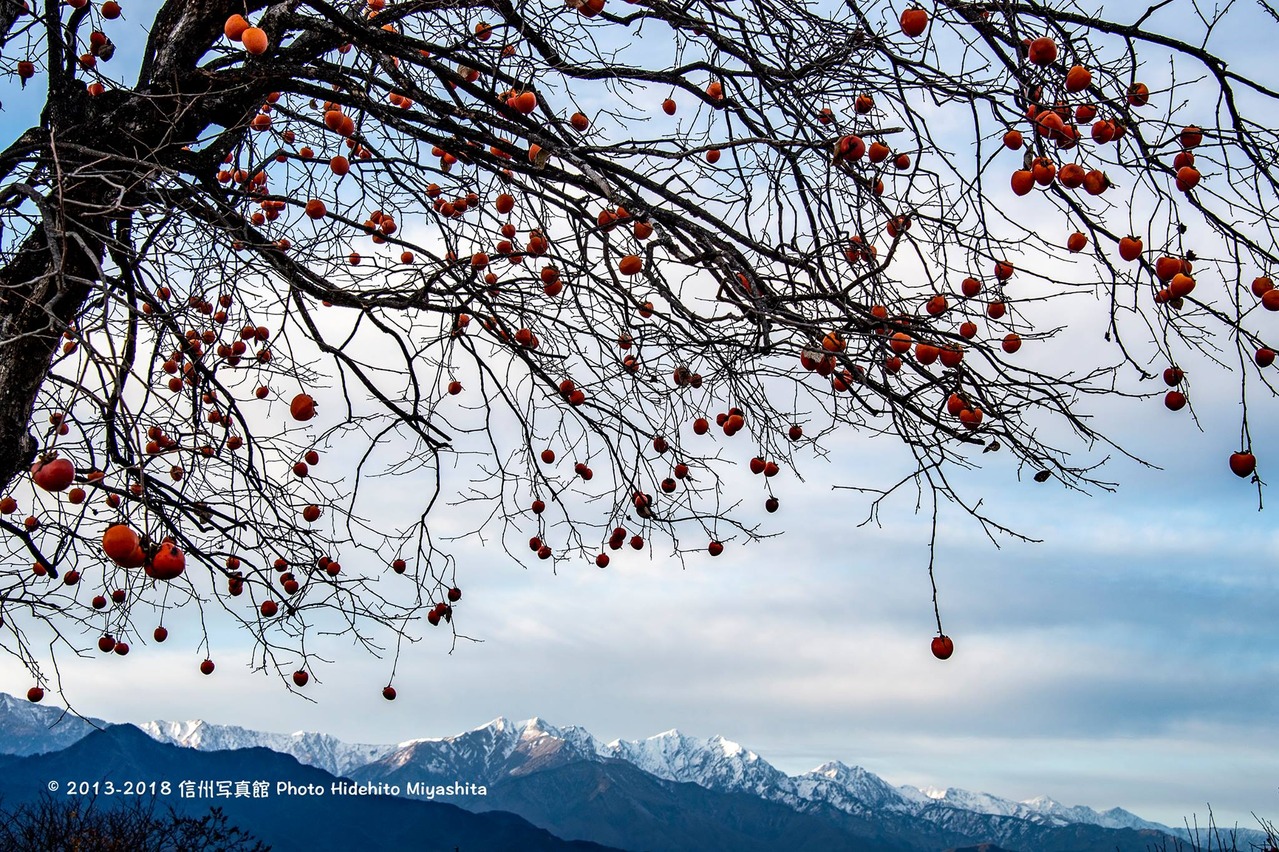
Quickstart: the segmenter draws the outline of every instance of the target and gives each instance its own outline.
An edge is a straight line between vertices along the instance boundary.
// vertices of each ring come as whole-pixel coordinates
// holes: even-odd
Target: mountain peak
[[[862,788],[871,788],[884,791],[891,790],[894,795],[900,795],[917,801],[925,798],[918,789],[911,787],[893,787],[876,774],[860,766],[851,766],[840,761],[828,761],[800,777],[820,776],[847,786],[856,786]]]
[[[831,776],[845,772],[851,771],[851,767],[841,761],[836,760],[834,761],[827,761],[810,771],[815,774],[821,774]]]
[[[1041,795],[1036,797],[1022,801],[1021,803],[1035,809],[1047,809],[1061,807],[1060,803],[1048,796]]]
[[[499,716],[485,724],[472,729],[474,731],[481,731],[486,729],[490,729],[496,732],[506,732],[512,728],[512,724],[509,718],[504,716]]]
[[[860,777],[871,774],[861,766],[851,766],[839,760],[826,762],[807,773],[821,775],[831,778]]]
[[[624,760],[651,774],[670,781],[694,783],[714,790],[760,794],[764,791],[779,786],[790,789],[790,779],[754,752],[733,741],[717,735],[705,740],[671,729],[639,741],[616,740],[601,748],[602,755]]]
[[[516,724],[521,733],[526,736],[530,733],[536,735],[542,734],[554,736],[558,735],[558,729],[553,726],[548,724],[544,719],[535,716],[527,720]]]
[[[934,799],[965,808],[974,803],[998,803],[1002,805],[1013,805],[1020,804],[991,795],[984,792],[972,792],[961,788],[949,787],[942,789],[935,787],[921,788],[922,792]]]
[[[677,728],[673,728],[651,736],[645,739],[652,741],[655,740],[662,740],[671,739],[679,741],[684,741],[687,737]]]
[[[708,744],[717,748],[726,756],[734,756],[741,755],[744,760],[751,761],[760,760],[759,756],[755,753],[745,748],[738,743],[727,739],[717,734],[709,740]]]
[[[796,796],[806,801],[824,802],[839,810],[855,814],[888,811],[904,813],[913,811],[917,806],[929,801],[916,789],[894,787],[876,774],[860,766],[850,766],[840,761],[830,761],[792,779]]]

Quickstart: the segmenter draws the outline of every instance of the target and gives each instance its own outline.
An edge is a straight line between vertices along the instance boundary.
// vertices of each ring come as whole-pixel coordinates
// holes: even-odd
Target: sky
[[[1121,443],[1161,469],[1113,457],[1104,474],[1122,484],[1116,493],[1081,495],[1019,473],[1001,453],[959,480],[994,516],[1042,542],[987,541],[972,521],[953,509],[942,513],[937,573],[944,624],[957,649],[944,664],[928,652],[935,629],[927,572],[927,515],[915,515],[910,498],[894,500],[878,525],[864,525],[866,498],[831,485],[889,480],[904,469],[902,453],[885,442],[844,434],[830,443],[832,461],[800,453],[800,479],[787,471],[773,482],[783,508],[767,519],[779,536],[749,545],[731,542],[721,558],[619,552],[606,572],[585,565],[526,569],[466,538],[453,547],[464,583],[465,630],[480,641],[451,647],[446,632],[423,629],[401,658],[395,681],[400,700],[381,699],[390,665],[335,641],[323,648],[333,659],[301,697],[244,665],[251,651],[234,633],[214,636],[219,668],[212,679],[199,675],[190,626],[174,622],[170,642],[124,658],[63,660],[64,699],[82,713],[115,721],[200,719],[272,731],[320,730],[349,741],[382,743],[459,733],[500,715],[584,726],[602,740],[643,738],[674,727],[697,736],[724,735],[793,774],[833,759],[868,768],[893,783],[962,788],[1020,800],[1042,795],[1103,810],[1116,805],[1172,826],[1214,810],[1219,824],[1256,827],[1252,815],[1279,818],[1279,659],[1273,638],[1279,545],[1272,508],[1259,513],[1257,489],[1229,473],[1224,460],[1237,446],[1238,404],[1228,383],[1206,367],[1195,379],[1199,424],[1164,410],[1159,400],[1091,400],[1086,405]],[[1076,346],[1097,346],[1100,334],[1084,305],[1055,349],[1025,356],[1049,361]],[[1270,448],[1278,437],[1274,400],[1252,412],[1254,445]],[[22,695],[31,678],[10,660],[0,660],[0,688]],[[385,486],[388,505],[414,492],[409,479]],[[465,517],[442,517],[432,531],[465,530]]]

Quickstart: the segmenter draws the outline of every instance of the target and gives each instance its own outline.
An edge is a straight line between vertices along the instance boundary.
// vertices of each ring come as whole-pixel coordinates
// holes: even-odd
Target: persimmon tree
[[[9,116],[41,97],[0,157],[0,450],[3,642],[47,686],[51,651],[116,654],[167,637],[164,616],[183,606],[235,621],[258,639],[252,663],[304,688],[326,631],[393,655],[421,629],[461,630],[464,577],[440,531],[464,525],[512,560],[605,567],[626,549],[715,556],[774,528],[773,476],[793,476],[797,447],[819,451],[844,431],[898,439],[916,463],[898,483],[856,483],[878,504],[901,489],[960,507],[990,535],[1014,534],[955,484],[954,471],[992,463],[1070,488],[1107,488],[1087,450],[1106,443],[1106,430],[1080,413],[1090,395],[1161,396],[1172,412],[1189,405],[1192,364],[1213,363],[1236,379],[1242,401],[1274,396],[1269,312],[1279,310],[1272,215],[1276,200],[1275,87],[1234,71],[1213,40],[1228,20],[1186,0],[1089,12],[1063,1],[806,3],[787,0],[577,0],[512,4],[509,0],[152,0],[0,0]],[[1097,319],[1096,346],[1065,361],[1036,360],[1061,332],[1066,308]],[[1230,470],[1259,486],[1245,413]],[[729,481],[746,470],[761,477],[760,500],[737,499]],[[407,523],[385,524],[389,502],[413,511]],[[937,657],[952,653],[938,613]]]

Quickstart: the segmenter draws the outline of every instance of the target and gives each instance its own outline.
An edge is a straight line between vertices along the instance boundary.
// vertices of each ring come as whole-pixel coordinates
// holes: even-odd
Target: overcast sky
[[[318,667],[306,701],[242,665],[251,654],[235,635],[216,634],[217,673],[200,676],[194,626],[172,621],[170,642],[118,658],[62,661],[66,697],[81,712],[115,721],[195,718],[274,731],[321,730],[350,741],[387,742],[457,733],[501,715],[585,726],[603,740],[641,738],[673,727],[698,736],[724,735],[793,774],[830,759],[863,766],[896,783],[960,787],[1015,799],[1047,794],[1064,803],[1124,808],[1171,825],[1213,806],[1220,822],[1255,826],[1250,813],[1279,818],[1279,663],[1274,636],[1279,548],[1273,509],[1258,513],[1256,488],[1228,473],[1225,458],[1237,448],[1238,413],[1231,389],[1205,371],[1195,388],[1203,431],[1153,400],[1090,404],[1117,438],[1163,470],[1114,458],[1104,473],[1123,484],[1118,493],[1084,496],[1019,477],[1006,454],[986,455],[982,471],[960,478],[993,515],[1043,543],[991,545],[962,513],[943,513],[937,573],[946,632],[956,640],[955,657],[942,664],[928,652],[935,630],[927,573],[927,520],[899,498],[883,513],[883,526],[860,527],[866,499],[830,485],[889,481],[904,461],[889,445],[849,435],[832,445],[834,462],[801,457],[806,483],[786,472],[774,481],[783,509],[767,521],[785,535],[745,547],[732,541],[719,559],[694,554],[686,562],[625,549],[605,572],[586,566],[520,568],[500,550],[457,544],[465,631],[483,642],[462,642],[451,656],[446,632],[422,627],[423,641],[403,652],[395,682],[401,698],[392,704],[379,697],[390,665],[332,641],[323,648],[338,664]],[[1253,440],[1266,475],[1266,449],[1276,446],[1275,405],[1252,412]],[[1081,322],[1057,346],[1099,346],[1100,329]],[[0,669],[7,691],[22,695],[31,677],[6,659]],[[410,480],[386,486],[388,501],[414,493]],[[466,524],[441,517],[437,531]]]

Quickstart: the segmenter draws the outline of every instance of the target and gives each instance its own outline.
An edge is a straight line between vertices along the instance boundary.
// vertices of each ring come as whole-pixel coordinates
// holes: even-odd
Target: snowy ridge
[[[975,793],[955,788],[944,789],[928,787],[920,790],[933,804],[976,813],[1013,817],[1047,825],[1090,824],[1105,828],[1118,829],[1126,828],[1178,832],[1170,827],[1142,819],[1129,811],[1116,807],[1101,813],[1088,806],[1066,806],[1047,796],[1041,796],[1018,802],[1005,799],[986,793]]]
[[[892,812],[947,826],[978,817],[1010,818],[1049,827],[1080,823],[1111,829],[1148,829],[1184,836],[1188,832],[1143,819],[1119,807],[1100,812],[1088,806],[1066,806],[1045,795],[1019,802],[984,793],[953,788],[893,786],[871,771],[835,761],[794,776],[783,773],[752,750],[718,735],[704,740],[673,729],[642,740],[602,742],[579,726],[558,727],[536,717],[518,723],[501,716],[481,726],[453,736],[414,739],[396,744],[352,744],[316,732],[272,733],[196,720],[183,722],[153,721],[138,726],[155,740],[203,751],[264,747],[338,775],[370,781],[401,775],[465,780],[486,785],[577,761],[621,760],[667,781],[696,784],[717,791],[747,793],[806,812],[826,806],[863,818]],[[79,718],[55,707],[35,705],[0,692],[0,754],[36,754],[63,749],[107,722]]]
[[[692,783],[720,791],[752,793],[806,812],[823,803],[849,814],[864,816],[892,812],[945,823],[947,812],[960,811],[976,814],[1011,817],[1050,827],[1081,823],[1107,828],[1147,829],[1178,834],[1185,832],[1143,819],[1117,806],[1102,813],[1086,806],[1065,806],[1044,795],[1020,803],[985,793],[975,793],[956,788],[918,788],[907,785],[894,786],[867,769],[834,761],[793,777],[784,774],[754,752],[720,736],[704,740],[671,730],[640,741],[613,740],[600,750],[600,755],[625,760],[645,771],[671,781]]]
[[[895,786],[864,768],[833,761],[792,777],[782,772],[753,751],[719,735],[704,740],[673,729],[642,740],[615,740],[606,744],[579,726],[558,727],[536,717],[518,723],[501,716],[484,725],[452,736],[413,739],[394,745],[348,744],[327,735],[315,733],[276,734],[202,722],[152,722],[139,726],[156,740],[204,750],[265,747],[337,774],[367,781],[384,779],[396,771],[445,780],[460,778],[491,786],[507,777],[523,776],[576,760],[622,760],[659,778],[725,792],[747,793],[806,812],[825,805],[852,815],[873,819],[878,814],[893,813],[922,819],[953,829],[975,816],[1012,818],[1048,828],[1083,823],[1109,829],[1147,829],[1185,836],[1186,831],[1143,819],[1119,807],[1100,812],[1088,806],[1066,806],[1045,795],[1020,802],[958,788]],[[16,710],[28,711],[28,703],[9,698]]]
[[[1033,810],[1021,803],[997,797],[987,793],[977,793],[950,787],[943,789],[927,787],[920,790],[928,799],[930,803],[973,812],[993,815],[1026,818],[1031,815],[1040,815],[1038,811]]]
[[[823,803],[852,815],[869,816],[886,811],[927,818],[940,807],[1017,817],[1043,823],[1045,818],[1034,809],[985,794],[974,794],[952,788],[920,790],[907,786],[895,787],[867,769],[831,761],[805,773],[789,777],[749,749],[719,736],[704,740],[671,730],[640,741],[613,740],[600,754],[624,760],[647,772],[670,781],[692,783],[718,791],[750,793],[806,812]]]
[[[875,774],[860,767],[851,767],[839,761],[826,763],[808,772],[793,778],[798,798],[811,802],[824,802],[847,813],[864,814],[874,811],[888,811],[911,814],[916,813],[920,805],[927,803],[927,797],[911,787],[894,787]]]
[[[909,815],[940,823],[949,822],[947,814],[955,811],[1015,818],[1050,827],[1081,823],[1107,828],[1130,828],[1176,832],[1117,807],[1102,813],[1086,806],[1067,807],[1044,795],[1020,803],[985,793],[975,793],[956,788],[894,786],[867,769],[830,761],[808,772],[789,777],[754,752],[720,736],[701,739],[672,730],[638,741],[615,740],[598,751],[602,756],[625,760],[646,772],[671,781],[692,783],[720,791],[750,793],[806,812],[823,803],[849,814],[869,817],[886,812]]]
[[[440,778],[464,778],[491,785],[505,777],[525,775],[572,760],[619,759],[660,778],[726,792],[748,793],[807,812],[822,804],[862,817],[890,811],[946,824],[954,812],[1016,818],[1049,827],[1081,823],[1107,828],[1149,829],[1177,833],[1182,831],[1145,820],[1119,807],[1102,812],[1086,806],[1066,806],[1045,795],[1020,802],[957,788],[894,786],[867,769],[834,761],[793,777],[783,773],[752,750],[719,735],[704,740],[673,729],[642,740],[615,740],[606,744],[579,726],[557,727],[538,717],[518,722],[501,716],[480,727],[451,736],[414,739],[394,745],[346,744],[330,736],[316,733],[275,734],[202,722],[150,722],[140,727],[157,740],[205,750],[261,746],[292,755],[301,762],[368,781],[396,771],[408,771]]]
[[[1087,823],[1109,828],[1119,828],[1168,830],[1165,826],[1145,820],[1126,810],[1116,807],[1100,813],[1088,806],[1065,806],[1046,796],[1042,796],[1019,803],[1040,813],[1060,819],[1067,823]]]
[[[485,725],[454,736],[409,741],[356,768],[353,774],[358,780],[380,780],[391,776],[438,779],[442,782],[461,779],[480,784],[490,785],[506,777],[530,774],[549,767],[578,760],[598,760],[599,742],[588,732],[577,726],[558,728],[536,717],[515,724],[505,717],[499,717]]]
[[[295,757],[299,762],[317,767],[339,776],[345,775],[354,769],[381,758],[397,747],[389,745],[347,744],[329,735],[312,732],[285,734],[256,731],[236,726],[215,725],[199,720],[181,722],[153,721],[138,726],[156,741],[207,751],[263,747]]]
[[[755,753],[718,735],[707,740],[687,736],[676,730],[671,730],[640,741],[613,741],[602,749],[600,755],[624,760],[649,773],[668,780],[693,783],[712,789],[747,792],[767,798],[772,798],[770,791],[781,789],[790,790],[789,778]]]

